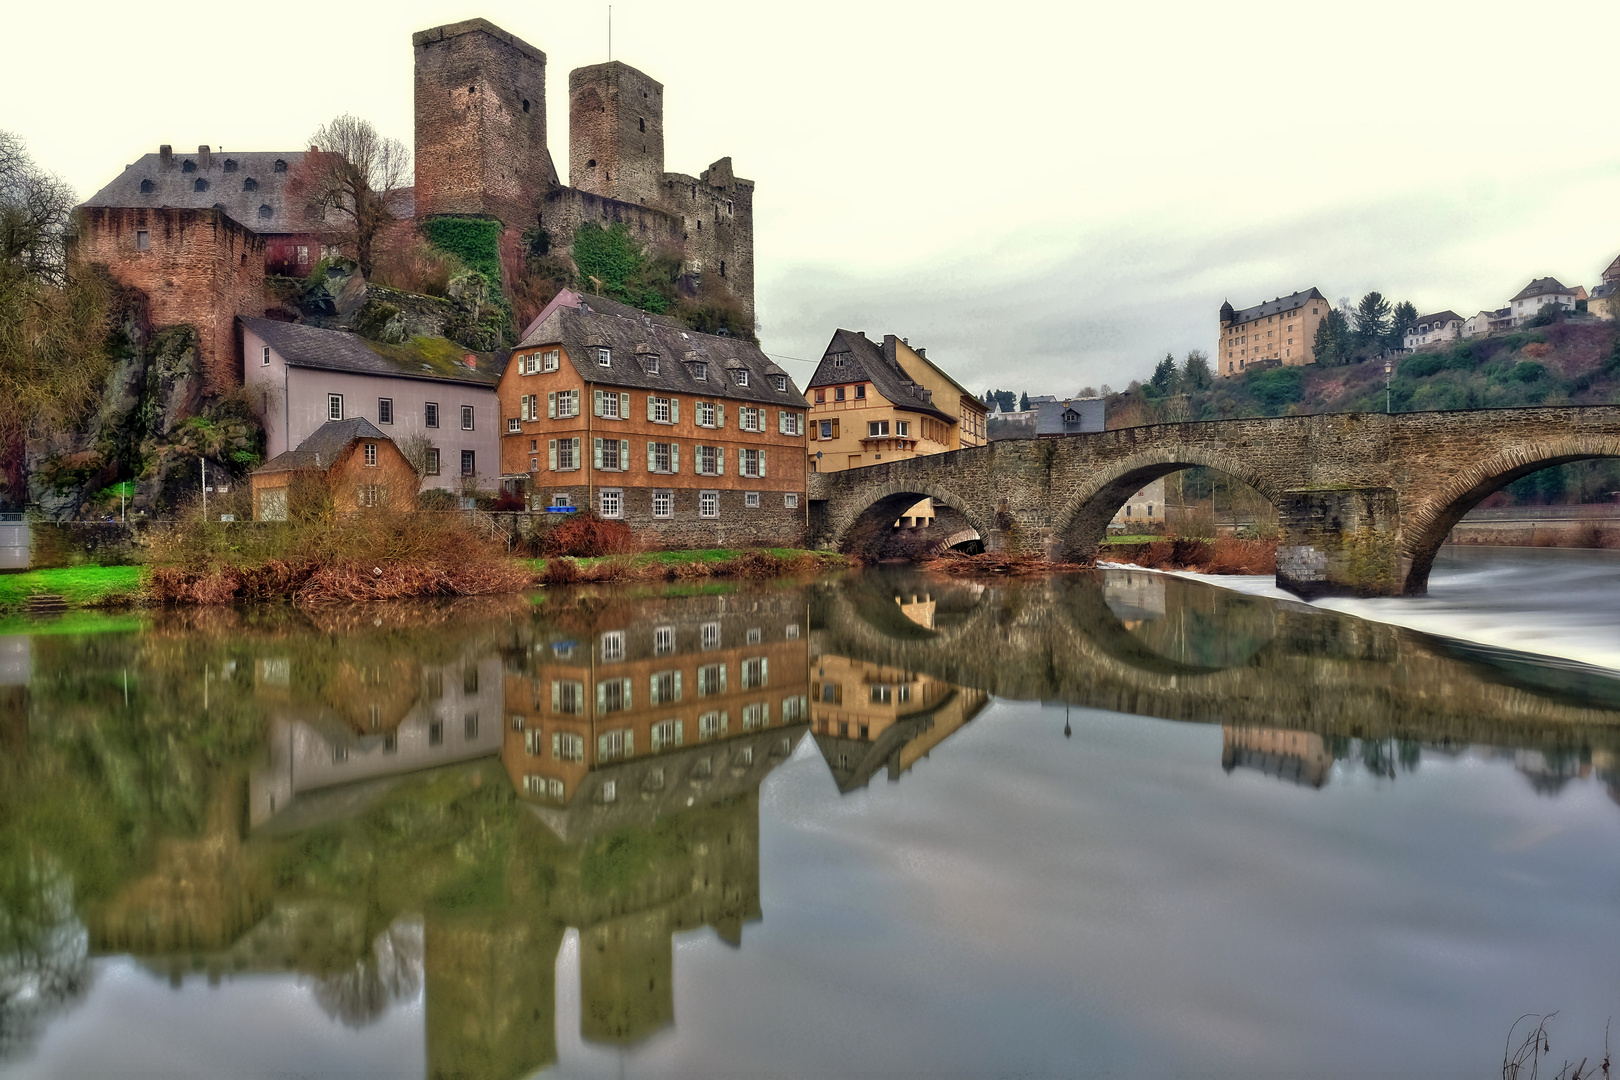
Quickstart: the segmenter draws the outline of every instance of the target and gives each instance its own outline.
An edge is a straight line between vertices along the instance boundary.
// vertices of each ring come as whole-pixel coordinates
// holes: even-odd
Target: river
[[[1517,1017],[1554,1011],[1553,1058],[1601,1055],[1606,1021],[1620,1009],[1620,685],[1614,560],[1493,551],[1437,563],[1430,600],[1311,605],[1163,574],[1117,571],[981,584],[886,570],[820,582],[555,589],[533,596],[299,612],[283,607],[167,612],[93,628],[82,622],[0,636],[0,1077],[1055,1076],[1475,1076],[1493,1074]],[[1445,638],[1335,608],[1455,633]]]

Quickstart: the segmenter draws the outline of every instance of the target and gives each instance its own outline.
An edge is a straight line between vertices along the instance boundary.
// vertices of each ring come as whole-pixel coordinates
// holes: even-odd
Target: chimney
[[[199,145],[198,150],[198,164],[200,169],[207,171],[211,166],[211,153],[210,146],[206,145]]]
[[[167,169],[173,167],[173,157],[172,146],[168,144],[162,144],[159,149],[160,163],[161,167]]]
[[[922,347],[919,347],[914,350],[918,356],[918,357],[926,360],[926,349]]]

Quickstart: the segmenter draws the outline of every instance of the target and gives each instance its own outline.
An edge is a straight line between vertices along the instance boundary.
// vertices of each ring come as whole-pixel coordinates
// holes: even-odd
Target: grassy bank
[[[579,582],[666,581],[712,578],[763,579],[815,572],[848,565],[848,559],[833,553],[790,548],[765,548],[757,549],[703,549],[688,551],[663,551],[591,557],[556,557],[527,560],[538,584],[567,584]]]
[[[1185,570],[1213,574],[1256,575],[1275,574],[1278,539],[1241,539],[1233,537],[1220,537],[1210,540],[1167,536],[1146,538],[1151,542],[1141,543],[1113,542],[1099,549],[1099,557],[1111,562],[1123,562],[1147,568]]]
[[[43,569],[14,574],[0,575],[0,612],[23,607],[33,596],[60,596],[70,607],[100,607],[132,604],[139,600],[143,584],[141,567],[131,566],[107,567],[86,565],[65,568]]]

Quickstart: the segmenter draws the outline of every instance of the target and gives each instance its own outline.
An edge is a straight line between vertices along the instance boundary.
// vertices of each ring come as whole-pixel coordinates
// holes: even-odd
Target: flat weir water
[[[558,589],[529,597],[302,611],[279,607],[158,613],[141,622],[45,624],[0,638],[0,1077],[1055,1076],[1491,1076],[1517,1017],[1554,1011],[1553,1058],[1601,1056],[1606,1022],[1620,1007],[1620,699],[1615,560],[1491,552],[1437,564],[1430,601],[1380,601],[1369,613],[1460,633],[1467,641],[1166,575],[1126,571],[983,584],[877,571],[814,584]]]

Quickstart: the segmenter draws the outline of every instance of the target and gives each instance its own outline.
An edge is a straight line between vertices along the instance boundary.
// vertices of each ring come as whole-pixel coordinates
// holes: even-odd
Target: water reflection
[[[606,1046],[632,1046],[675,1024],[674,935],[705,928],[735,947],[761,917],[759,787],[809,732],[840,794],[864,788],[880,770],[894,782],[983,714],[993,695],[1220,726],[1219,768],[1321,790],[1346,768],[1389,782],[1417,770],[1425,753],[1503,760],[1549,797],[1578,782],[1602,782],[1620,803],[1620,695],[1601,674],[1453,644],[1308,608],[1248,598],[1156,575],[1126,573],[987,585],[895,572],[802,588],[719,588],[686,596],[596,588],[509,599],[307,613],[276,609],[167,614],[142,633],[0,639],[0,1061],[26,1058],[46,1022],[86,994],[92,955],[129,954],[170,983],[296,972],[327,1017],[350,1028],[374,1024],[399,1002],[424,1001],[429,1076],[519,1077],[557,1061],[555,960],[567,929],[579,930],[581,1037]]]

